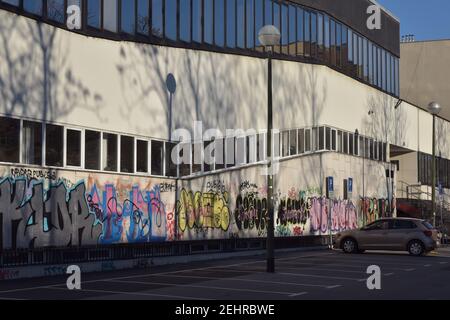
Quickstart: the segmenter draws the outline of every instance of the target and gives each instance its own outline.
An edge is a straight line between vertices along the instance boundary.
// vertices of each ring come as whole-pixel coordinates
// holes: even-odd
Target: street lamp
[[[274,238],[274,203],[273,199],[274,191],[273,175],[271,171],[272,169],[272,140],[273,118],[273,109],[272,105],[273,101],[272,94],[272,48],[280,43],[281,35],[278,29],[272,25],[266,25],[259,31],[258,38],[260,42],[265,48],[268,54],[268,124],[267,139],[268,181],[267,185],[268,205],[268,219],[267,242],[267,272],[271,273],[275,272]]]
[[[433,123],[432,136],[433,134],[432,143],[432,205],[433,221],[433,225],[436,226],[436,116],[441,112],[441,106],[436,102],[431,102],[428,106],[428,111],[432,114],[433,118]]]

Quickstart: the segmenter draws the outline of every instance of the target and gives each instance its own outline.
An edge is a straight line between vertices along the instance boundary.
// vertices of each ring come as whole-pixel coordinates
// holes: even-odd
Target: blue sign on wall
[[[349,193],[353,193],[353,178],[349,178],[348,181],[348,191]]]
[[[334,193],[334,181],[333,177],[328,177],[327,182],[328,180],[328,192],[332,193],[333,191]]]

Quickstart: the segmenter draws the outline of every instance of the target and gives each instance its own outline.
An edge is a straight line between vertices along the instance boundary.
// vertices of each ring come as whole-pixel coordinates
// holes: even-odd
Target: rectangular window
[[[257,156],[256,152],[257,150],[257,137],[256,135],[246,136],[246,149],[247,163],[251,164],[256,162]]]
[[[350,155],[354,155],[355,154],[354,147],[354,136],[353,134],[349,134],[349,153]]]
[[[387,81],[386,64],[387,66],[386,57],[386,53],[383,49],[381,54],[382,60],[382,71],[381,69],[382,75],[382,89],[386,91],[387,89]]]
[[[336,49],[336,22],[332,19],[331,18],[330,25],[330,40],[331,54],[330,59],[331,65],[336,66],[336,56],[337,58]]]
[[[118,138],[116,134],[103,133],[102,146],[102,160],[103,158],[102,169],[105,171],[114,172],[118,171]]]
[[[363,71],[364,81],[368,82],[368,43],[367,39],[364,38],[363,41]]]
[[[312,151],[317,151],[318,149],[318,128],[312,128],[312,134],[311,138],[312,144]]]
[[[151,141],[151,174],[157,176],[163,176],[164,174],[164,143],[160,141],[153,141],[155,140]]]
[[[297,153],[297,139],[298,135],[297,134],[297,130],[291,130],[290,133],[290,155],[296,155]]]
[[[205,43],[210,44],[214,44],[213,33],[213,29],[214,13],[213,9],[214,5],[214,1],[210,0],[209,1],[205,1],[203,2],[204,10],[204,37],[203,39]]]
[[[319,128],[318,137],[318,150],[324,150],[325,148],[325,127],[321,127]]]
[[[365,157],[365,141],[364,137],[360,136],[359,139],[359,150],[358,155],[361,157]]]
[[[100,170],[100,136],[101,136],[100,132],[86,130],[85,133],[85,169],[94,170]]]
[[[272,25],[273,23],[273,5],[272,1],[274,0],[265,0],[264,8],[265,12],[265,25]]]
[[[289,41],[289,10],[287,5],[282,5],[281,8],[281,33],[282,39],[281,37],[282,53],[288,55],[289,53],[289,47],[288,49]]]
[[[338,131],[337,135],[338,139],[337,146],[338,146],[337,151],[341,153],[344,152],[343,143],[342,145],[343,139],[343,135],[342,131]]]
[[[20,120],[0,117],[0,162],[19,163],[20,159]]]
[[[340,23],[336,23],[336,65],[339,67],[343,66],[342,65],[342,26]]]
[[[373,46],[372,42],[369,41],[368,46],[368,63],[369,71],[368,69],[369,77],[369,82],[370,84],[374,84],[373,81]]]
[[[225,45],[225,0],[215,0],[215,4],[214,9],[215,13],[214,20],[215,27],[214,25],[215,39],[215,44],[220,47],[224,47]]]
[[[304,55],[304,10],[299,7],[297,7],[297,55],[302,56]]]
[[[168,39],[175,41],[177,40],[177,0],[165,0],[165,37]]]
[[[331,147],[333,151],[337,151],[337,131],[333,129],[331,132]]]
[[[65,0],[47,0],[47,15],[48,19],[49,19],[56,22],[63,23],[65,22],[65,10],[66,12],[65,5]]]
[[[387,68],[386,66],[387,72],[386,78],[387,80],[387,90],[390,94],[392,92],[391,87],[391,56],[387,51],[386,55],[387,63]]]
[[[311,56],[313,57],[317,57],[317,14],[315,13],[311,13]]]
[[[359,68],[358,73],[358,77],[362,79],[364,78],[364,57],[363,42],[363,38],[359,36],[358,37],[358,50],[359,56],[358,60]]]
[[[343,134],[343,151],[345,154],[349,154],[349,149],[348,138],[348,134],[349,133],[345,132]]]
[[[101,16],[101,0],[87,0],[87,22],[88,26],[95,28],[100,29],[102,25]],[[36,0],[29,0],[34,2]]]
[[[182,177],[191,175],[191,144],[187,143],[181,145],[182,149],[180,152],[180,157],[183,157],[183,160],[186,152],[187,157],[186,161],[182,161],[182,162],[179,166],[179,175]]]
[[[150,20],[149,13],[149,0],[138,0],[137,3],[137,32],[144,35],[148,35],[149,33]],[[186,0],[180,0],[183,1],[188,1]]]
[[[238,136],[240,137],[236,137],[236,147],[235,151],[236,165],[242,165],[247,163],[246,155],[247,151],[246,144],[246,137],[242,136]]]
[[[141,140],[137,140],[136,144],[137,148],[136,167],[137,172],[142,173],[147,173],[148,171],[148,142],[146,141]]]
[[[273,25],[281,31],[281,11],[280,4],[279,4],[275,2],[273,4]],[[280,45],[276,45],[274,48],[274,52],[279,53],[281,53]]]
[[[166,162],[166,171],[165,175],[169,177],[177,177],[177,165],[176,163],[172,161],[172,152],[177,148],[178,144],[176,143],[166,142],[166,158],[165,156]]]
[[[133,0],[122,0],[121,3],[121,31],[125,33],[132,34],[136,33],[135,32],[135,1]],[[107,17],[106,14],[105,17]]]
[[[227,35],[227,47],[231,48],[235,48],[236,46],[236,0],[227,0],[226,3],[226,21],[227,27],[226,25]]]
[[[330,20],[329,16],[325,15],[324,18],[324,60],[327,64],[329,62],[330,58]]]
[[[32,165],[42,165],[42,126],[40,123],[25,121],[23,121],[22,140],[22,163]],[[5,136],[0,131],[0,137]],[[3,128],[3,124],[1,124],[0,128]]]
[[[245,23],[245,0],[236,0],[237,2],[237,27],[236,25],[237,31],[237,47],[245,49],[243,48],[247,47],[245,45],[245,30],[246,32]]]
[[[349,62],[353,62],[353,49],[354,51],[353,44],[353,33],[351,29],[348,29],[348,60]]]
[[[303,129],[299,129],[298,134],[298,144],[299,148],[298,153],[301,154],[305,153],[305,130]]]
[[[201,143],[195,143],[193,144],[192,153],[192,157],[193,161],[192,166],[192,173],[199,173],[202,171],[203,155],[203,144]]]
[[[63,151],[64,145],[64,129],[62,126],[52,125],[46,125],[46,166],[63,167],[63,159],[64,155]]]
[[[161,38],[163,38],[164,33],[163,26],[163,1],[165,0],[152,0],[152,32],[153,36]]]
[[[296,7],[292,5],[289,5],[289,54],[293,56],[296,56],[297,52],[296,47],[297,37],[296,18],[297,20],[296,13]]]
[[[245,46],[249,49],[254,49],[255,43],[255,25],[254,4],[254,0],[247,0],[246,3],[246,39],[247,45]]]
[[[227,168],[231,168],[234,167],[236,162],[235,158],[235,138],[233,137],[227,137],[225,141],[225,154],[226,166]]]
[[[324,40],[324,15],[319,13],[317,17],[317,37],[318,51],[318,55],[321,60],[323,60]]]
[[[356,135],[355,133],[354,138],[354,154],[357,156],[359,156],[359,149],[360,151],[359,144],[359,135]]]
[[[180,40],[186,42],[190,42],[191,40],[191,0],[180,0],[180,23],[179,28]]]
[[[42,15],[42,0],[23,0],[23,4],[24,10],[30,13],[37,15]]]
[[[255,40],[256,44],[255,45],[257,50],[259,51],[263,51],[263,48],[258,38],[258,34],[261,29],[264,25],[264,0],[255,0]]]
[[[66,165],[74,167],[81,167],[81,130],[76,130],[66,129]]]
[[[113,32],[117,32],[118,30],[118,20],[119,22],[118,15],[119,10],[118,7],[118,0],[113,0],[109,1],[104,1],[103,4],[103,28],[106,30]],[[134,19],[133,21],[128,19],[128,17],[123,17],[121,18],[125,19],[124,24],[125,26],[128,22],[129,23],[134,25]],[[134,33],[134,26],[131,32],[130,30],[130,33]],[[133,17],[134,15],[134,10],[133,12]]]
[[[349,64],[348,59],[349,52],[348,41],[348,29],[346,26],[342,25],[341,30],[341,57],[342,57],[341,61],[341,65],[345,71]]]
[[[265,160],[267,155],[265,147],[266,138],[266,134],[265,133],[261,133],[257,135],[257,161],[260,162]]]
[[[326,139],[325,148],[327,150],[331,150],[331,128],[327,127],[326,128],[325,141]]]
[[[215,158],[215,170],[220,170],[225,168],[225,143],[223,138],[219,138],[214,141],[215,145],[214,160]]]
[[[134,138],[132,137],[125,136],[121,136],[120,139],[121,146],[120,147],[120,171],[126,173],[134,173]]]
[[[289,140],[289,135],[290,135],[289,131],[286,131],[282,132],[282,156],[285,157],[289,156],[290,149]]]
[[[305,45],[304,54],[306,56],[310,56],[311,54],[311,13],[305,10],[304,13],[304,41]]]
[[[192,0],[192,25],[193,41],[198,43],[202,43],[202,0]]]
[[[311,131],[310,129],[306,129],[305,132],[305,152],[311,152]]]

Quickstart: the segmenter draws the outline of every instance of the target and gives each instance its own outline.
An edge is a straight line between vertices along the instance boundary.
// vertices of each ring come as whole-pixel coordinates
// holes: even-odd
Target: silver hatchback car
[[[339,248],[348,253],[362,253],[367,250],[407,251],[412,255],[419,256],[429,252],[437,248],[439,244],[438,236],[438,232],[431,224],[424,220],[405,218],[386,218],[374,222],[360,229],[342,232],[337,234],[334,243],[335,248]]]

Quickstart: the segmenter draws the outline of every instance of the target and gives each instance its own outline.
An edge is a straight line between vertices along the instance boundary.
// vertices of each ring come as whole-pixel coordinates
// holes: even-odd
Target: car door
[[[360,249],[373,250],[381,250],[386,249],[389,243],[385,238],[387,233],[389,230],[389,220],[381,220],[373,223],[362,229],[358,240],[358,244]]]
[[[406,249],[408,242],[412,239],[414,234],[418,231],[417,225],[412,221],[408,220],[396,219],[394,222],[393,229],[389,233],[390,242],[389,247],[390,250],[397,250],[402,251]]]

